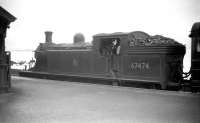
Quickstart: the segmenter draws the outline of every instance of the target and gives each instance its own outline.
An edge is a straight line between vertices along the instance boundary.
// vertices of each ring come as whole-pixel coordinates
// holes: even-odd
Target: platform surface
[[[189,92],[178,92],[147,89],[141,89],[129,87],[122,87],[107,85],[100,85],[94,84],[73,82],[49,80],[27,78],[23,77],[12,77],[12,88],[9,93],[0,95],[0,123],[200,123],[200,94],[193,94]]]

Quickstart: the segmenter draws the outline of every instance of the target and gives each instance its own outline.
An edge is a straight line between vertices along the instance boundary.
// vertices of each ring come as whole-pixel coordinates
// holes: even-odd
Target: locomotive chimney
[[[45,32],[45,36],[46,40],[45,43],[52,43],[52,33],[54,32],[48,31]]]

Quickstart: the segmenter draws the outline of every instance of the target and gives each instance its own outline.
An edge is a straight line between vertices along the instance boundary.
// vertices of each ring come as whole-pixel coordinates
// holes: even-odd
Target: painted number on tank
[[[147,62],[132,62],[130,67],[131,67],[132,70],[149,70],[150,68],[149,63]]]

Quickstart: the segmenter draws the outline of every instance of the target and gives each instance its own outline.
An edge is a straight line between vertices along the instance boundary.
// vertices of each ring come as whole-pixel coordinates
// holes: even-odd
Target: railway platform
[[[200,123],[200,94],[196,93],[187,92],[171,91],[126,87],[85,83],[80,83],[78,82],[74,83],[66,81],[49,80],[12,76],[12,87],[9,93],[3,94],[0,95],[0,123]]]

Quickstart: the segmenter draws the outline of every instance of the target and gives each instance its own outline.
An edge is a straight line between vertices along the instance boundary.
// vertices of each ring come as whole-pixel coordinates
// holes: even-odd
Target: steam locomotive
[[[200,23],[195,23],[192,28],[191,34],[189,35],[192,39],[192,50],[191,71],[187,73],[183,73],[183,60],[186,48],[185,46],[178,42],[173,39],[169,38],[159,35],[152,36],[146,33],[141,31],[137,31],[126,33],[119,32],[115,33],[107,34],[100,34],[94,35],[92,43],[85,43],[83,35],[79,33],[74,36],[74,44],[56,44],[52,42],[52,32],[49,31],[45,32],[46,36],[46,43],[40,43],[35,52],[36,63],[34,67],[31,72],[20,73],[24,75],[33,74],[54,75],[73,76],[85,78],[102,79],[108,80],[113,79],[113,85],[117,85],[121,84],[126,81],[146,83],[154,84],[158,84],[163,89],[167,89],[168,86],[175,85],[181,86],[185,82],[189,81],[191,88],[199,88],[200,82],[199,74],[200,68]],[[186,77],[191,76],[190,80],[184,80],[183,75]]]

